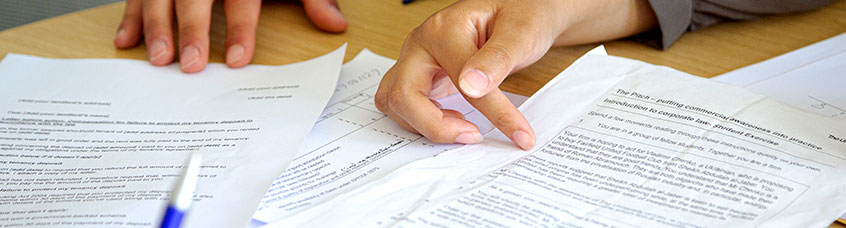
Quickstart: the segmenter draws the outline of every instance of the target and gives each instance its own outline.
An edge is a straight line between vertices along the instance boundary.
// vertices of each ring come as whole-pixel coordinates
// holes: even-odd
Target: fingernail
[[[476,132],[470,132],[466,133],[463,133],[458,136],[455,141],[458,143],[465,144],[474,144],[479,143],[483,141],[483,137],[480,133]]]
[[[430,99],[430,100],[437,108],[442,109],[444,108],[442,104],[439,102],[433,99]]]
[[[189,69],[198,62],[199,62],[200,54],[199,50],[196,47],[192,46],[188,46],[184,48],[180,58],[180,64],[182,69],[184,70]]]
[[[230,46],[227,51],[226,60],[227,64],[234,64],[234,63],[239,61],[243,56],[245,52],[245,50],[243,46],[239,44],[237,44]]]
[[[520,130],[519,130],[514,133],[512,137],[514,141],[518,146],[524,150],[526,150],[530,149],[534,146],[535,140],[535,139],[531,137],[531,135],[524,131]]]
[[[439,99],[446,96],[448,93],[448,87],[445,86],[447,82],[446,81],[448,80],[439,80],[433,85],[431,90],[429,94],[429,98],[434,99]]]
[[[125,30],[124,28],[120,28],[117,32],[115,37],[117,37],[114,39],[118,39],[124,36]]]
[[[471,96],[478,97],[482,96],[482,91],[487,88],[490,81],[488,77],[482,72],[478,70],[475,69],[471,70],[461,79],[460,84],[461,89],[468,95]]]
[[[165,42],[162,40],[158,39],[154,41],[153,41],[148,52],[150,57],[150,62],[156,62],[163,57],[164,57],[166,50],[167,46]]]

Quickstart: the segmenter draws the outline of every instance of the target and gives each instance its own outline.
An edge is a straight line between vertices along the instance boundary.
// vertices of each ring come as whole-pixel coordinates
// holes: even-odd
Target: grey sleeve
[[[661,49],[666,49],[684,33],[690,31],[695,31],[726,20],[749,20],[768,15],[802,12],[821,8],[837,0],[648,0],[658,20],[659,28],[636,36],[636,40]]]

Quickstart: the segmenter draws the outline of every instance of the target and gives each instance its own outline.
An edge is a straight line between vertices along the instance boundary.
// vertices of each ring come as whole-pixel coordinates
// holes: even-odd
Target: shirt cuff
[[[684,33],[688,30],[692,19],[693,11],[693,5],[692,0],[648,0],[657,18],[659,24],[659,28],[655,30],[646,32],[636,37],[636,39],[649,45],[654,46],[660,49],[666,49],[670,46]]]

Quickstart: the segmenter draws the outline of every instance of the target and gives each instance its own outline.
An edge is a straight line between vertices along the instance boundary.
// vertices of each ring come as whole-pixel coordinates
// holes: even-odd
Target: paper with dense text
[[[842,118],[846,118],[846,95],[843,91],[843,85],[846,85],[846,78],[844,74],[846,70],[846,34],[841,34],[836,36],[771,59],[726,73],[713,78],[715,80],[747,88],[755,92],[769,96],[800,108],[827,116]],[[840,217],[842,222],[846,222],[846,213]]]
[[[527,101],[521,108],[535,130],[538,144],[529,152],[519,151],[498,131],[491,132],[484,143],[466,146],[406,165],[386,176],[303,212],[297,217],[269,225],[273,227],[357,227],[540,227],[569,226],[604,227],[823,227],[844,210],[846,183],[830,181],[843,179],[846,173],[846,122],[810,113],[745,90],[692,76],[667,68],[615,57],[587,56],[572,65]]]
[[[312,206],[327,201],[338,195],[362,184],[378,179],[396,168],[413,161],[433,156],[438,153],[461,146],[457,144],[435,144],[417,134],[405,130],[375,108],[373,98],[384,73],[394,64],[394,60],[381,56],[364,49],[352,60],[344,64],[334,94],[290,166],[273,184],[266,194],[254,216],[257,222],[270,222],[294,216],[299,212]],[[494,126],[458,94],[453,94],[438,101],[447,109],[452,109],[463,113],[468,120],[476,124],[483,133],[491,131]],[[509,93],[505,93],[518,107],[527,97]]]
[[[158,226],[170,194],[190,150],[197,149],[203,153],[204,160],[192,207],[183,223],[183,227],[244,227],[270,184],[286,167],[329,99],[336,82],[346,46],[309,61],[281,66],[249,66],[239,69],[231,69],[222,64],[210,64],[200,73],[182,74],[176,64],[164,67],[154,67],[145,61],[106,59],[50,59],[10,54],[0,63],[0,194],[0,227],[149,227]]]

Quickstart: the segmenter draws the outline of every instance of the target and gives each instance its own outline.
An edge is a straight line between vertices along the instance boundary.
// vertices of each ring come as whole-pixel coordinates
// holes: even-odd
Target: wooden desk
[[[668,50],[661,51],[630,41],[625,40],[604,43],[610,54],[667,66],[704,77],[710,77],[791,51],[846,31],[846,0],[842,0],[821,10],[793,15],[763,18],[755,21],[724,23],[705,30],[687,34]],[[429,15],[453,1],[447,0],[421,0],[405,6],[401,5],[399,0],[343,0],[338,1],[350,24],[348,31],[342,34],[326,34],[315,29],[307,20],[301,7],[295,4],[274,2],[263,5],[259,26],[254,64],[278,65],[301,61],[321,55],[332,50],[345,42],[349,42],[347,61],[365,47],[381,55],[396,58],[405,35],[419,24]],[[117,3],[50,19],[0,32],[0,57],[11,52],[42,56],[67,58],[90,57],[147,59],[144,45],[128,50],[118,50],[111,44],[123,11],[123,3]],[[554,48],[537,63],[509,77],[500,88],[523,95],[531,95],[576,59],[595,45]],[[210,62],[222,62],[225,27],[222,8],[215,6],[211,34]],[[846,227],[835,222],[831,227]]]
[[[604,43],[610,54],[667,66],[704,77],[710,77],[782,54],[841,33],[846,32],[846,0],[842,0],[823,9],[814,12],[785,16],[768,17],[753,21],[724,23],[704,30],[686,34],[668,50],[662,51],[628,40],[616,41]],[[396,58],[405,35],[423,21],[427,16],[449,4],[452,0],[421,0],[408,5],[401,5],[399,0],[377,0],[361,1],[343,0],[338,2],[350,23],[348,31],[341,34],[329,34],[318,31],[307,20],[301,7],[295,4],[275,2],[265,3],[262,9],[257,38],[256,53],[253,63],[275,65],[297,62],[324,54],[345,42],[349,42],[347,61],[365,47],[381,55]],[[45,20],[0,32],[0,57],[10,52],[50,57],[95,57],[147,59],[144,45],[128,50],[118,50],[113,47],[112,41],[123,11],[123,3],[117,3]],[[524,95],[531,95],[550,79],[595,45],[554,48],[537,63],[509,77],[502,86],[504,90]],[[210,62],[222,62],[225,27],[222,8],[215,6],[211,33]]]

